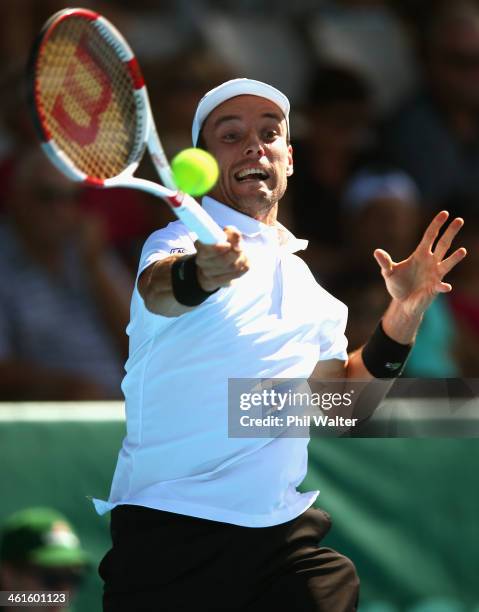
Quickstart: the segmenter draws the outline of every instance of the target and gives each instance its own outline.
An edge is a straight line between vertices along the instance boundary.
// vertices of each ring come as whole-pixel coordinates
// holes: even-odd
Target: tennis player
[[[394,377],[402,370],[424,312],[437,293],[452,290],[442,279],[465,255],[465,248],[445,256],[464,221],[453,219],[433,250],[433,244],[449,215],[444,211],[435,217],[414,253],[406,260],[395,264],[384,250],[374,251],[392,301],[371,339],[364,347],[349,356],[346,351],[346,307],[317,284],[305,263],[294,254],[307,246],[277,222],[278,206],[293,170],[293,154],[289,139],[289,101],[281,92],[267,84],[247,79],[234,79],[208,92],[200,101],[193,122],[193,144],[207,148],[219,160],[220,179],[202,205],[225,230],[225,244],[205,247],[179,220],[150,236],[143,249],[131,308],[130,351],[123,388],[126,399],[127,433],[121,449],[108,502],[94,500],[100,514],[112,509],[111,528],[113,545],[99,567],[105,583],[104,610],[145,612],[191,610],[305,611],[351,612],[357,609],[359,581],[352,561],[319,543],[330,527],[329,516],[312,506],[319,492],[296,492],[306,473],[308,440],[301,438],[227,438],[228,378],[307,378],[311,376],[365,379]]]

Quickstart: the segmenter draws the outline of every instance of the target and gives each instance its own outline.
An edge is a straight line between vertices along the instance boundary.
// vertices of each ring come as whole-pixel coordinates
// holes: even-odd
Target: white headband
[[[192,128],[192,137],[193,145],[197,146],[198,138],[204,122],[211,112],[222,103],[234,97],[241,95],[255,95],[269,100],[278,106],[281,110],[286,120],[288,132],[289,134],[289,118],[290,104],[288,98],[281,92],[272,86],[262,82],[245,78],[238,78],[226,82],[207,92],[199,102],[193,121]]]

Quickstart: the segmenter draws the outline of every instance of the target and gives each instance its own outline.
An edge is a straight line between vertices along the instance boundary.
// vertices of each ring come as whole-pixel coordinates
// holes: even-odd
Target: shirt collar
[[[275,239],[279,236],[281,246],[289,252],[293,253],[300,250],[305,250],[308,244],[307,240],[298,239],[286,228],[277,221],[275,226],[269,226],[222,203],[206,195],[202,200],[202,205],[205,210],[222,228],[228,225],[232,225],[238,229],[242,234],[251,238],[259,235],[268,236],[275,235]]]

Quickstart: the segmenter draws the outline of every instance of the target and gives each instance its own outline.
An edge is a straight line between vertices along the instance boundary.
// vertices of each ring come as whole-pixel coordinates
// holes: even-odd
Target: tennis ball
[[[201,196],[211,190],[217,181],[219,174],[219,170],[218,165],[214,157],[208,152],[198,148],[188,148],[178,153],[172,160],[171,165],[175,182],[179,189],[192,196]]]

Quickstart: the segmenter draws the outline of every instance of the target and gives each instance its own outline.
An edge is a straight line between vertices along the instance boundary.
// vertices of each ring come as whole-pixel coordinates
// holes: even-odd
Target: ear
[[[287,171],[286,173],[288,177],[292,175],[294,170],[293,163],[293,150],[291,145],[288,145],[288,164]]]
[[[288,145],[288,166],[286,170],[286,176],[290,176],[292,175],[294,170],[293,163],[293,147],[290,145]]]

